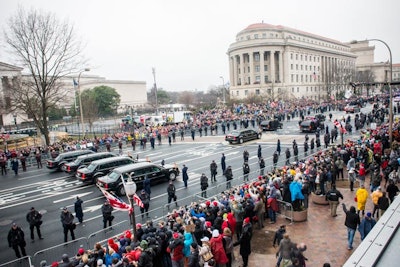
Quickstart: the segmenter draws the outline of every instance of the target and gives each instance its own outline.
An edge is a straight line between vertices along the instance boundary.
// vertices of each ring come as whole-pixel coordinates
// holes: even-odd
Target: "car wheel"
[[[176,173],[174,172],[170,172],[169,177],[170,180],[175,181],[176,179]]]
[[[96,176],[94,177],[93,178],[92,183],[96,185],[97,183],[97,181],[100,176]]]
[[[120,196],[124,196],[126,194],[124,186],[122,184],[118,187],[117,192],[117,194]]]
[[[244,143],[243,142],[243,138],[240,138],[239,141],[240,144]]]
[[[261,139],[261,134],[258,134],[257,137],[257,139]]]

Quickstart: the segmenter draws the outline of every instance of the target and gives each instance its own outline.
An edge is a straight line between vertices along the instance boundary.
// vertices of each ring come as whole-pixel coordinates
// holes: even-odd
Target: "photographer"
[[[103,220],[103,227],[104,229],[107,228],[107,221],[109,225],[110,228],[112,225],[112,221],[114,218],[114,216],[112,214],[113,208],[110,204],[108,200],[103,204],[103,205],[101,209],[102,210]]]

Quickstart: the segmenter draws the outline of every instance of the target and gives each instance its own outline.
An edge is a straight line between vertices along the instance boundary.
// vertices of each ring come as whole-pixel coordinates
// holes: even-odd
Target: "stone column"
[[[275,74],[275,52],[276,51],[272,50],[270,52],[270,81],[273,83],[275,83],[275,77],[276,79]]]
[[[265,84],[264,78],[265,74],[264,67],[265,64],[264,59],[264,53],[263,51],[259,51],[260,59],[259,63],[260,65],[260,86],[264,84]]]
[[[245,83],[244,78],[244,58],[243,54],[240,54],[239,57],[239,61],[240,75],[241,85],[242,87]]]
[[[237,57],[235,54],[231,59],[232,71],[231,75],[232,75],[231,81],[233,86],[236,86],[237,84],[238,77],[237,72],[238,65],[237,62]]]
[[[279,51],[278,54],[278,63],[279,77],[279,81],[282,83],[284,83],[283,70],[284,70],[283,61],[283,51]]]
[[[249,56],[249,73],[248,73],[250,78],[249,85],[253,84],[255,79],[254,72],[254,53],[250,51],[248,54]]]

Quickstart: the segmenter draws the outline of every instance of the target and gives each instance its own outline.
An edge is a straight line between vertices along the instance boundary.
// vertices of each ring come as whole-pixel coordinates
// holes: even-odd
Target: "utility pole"
[[[158,105],[157,92],[156,77],[155,73],[155,69],[153,66],[152,71],[152,72],[154,80],[154,86],[155,96],[156,110],[156,114],[157,116],[159,112],[158,111]]]

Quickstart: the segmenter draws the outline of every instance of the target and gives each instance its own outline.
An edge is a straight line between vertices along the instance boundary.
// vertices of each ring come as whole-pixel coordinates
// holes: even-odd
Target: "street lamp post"
[[[83,137],[85,135],[84,130],[84,124],[83,109],[81,96],[80,81],[81,74],[84,72],[87,72],[91,70],[88,68],[83,69],[85,70],[80,71],[79,75],[78,76],[78,93],[79,101],[80,111],[81,129]]]
[[[18,130],[17,121],[17,114],[15,113],[13,113],[14,123],[17,130]]]
[[[131,176],[129,176],[128,181],[124,183],[124,185],[125,191],[129,199],[131,207],[131,215],[130,213],[132,226],[133,234],[133,238],[134,238],[133,242],[135,243],[137,240],[136,222],[134,208],[134,196],[136,192],[137,187],[135,183],[134,181],[133,183]],[[121,179],[124,179],[122,176]]]
[[[225,90],[226,92],[225,84],[223,76],[220,76],[220,77],[222,80],[223,94],[223,103],[225,106],[226,102],[226,94]]]

